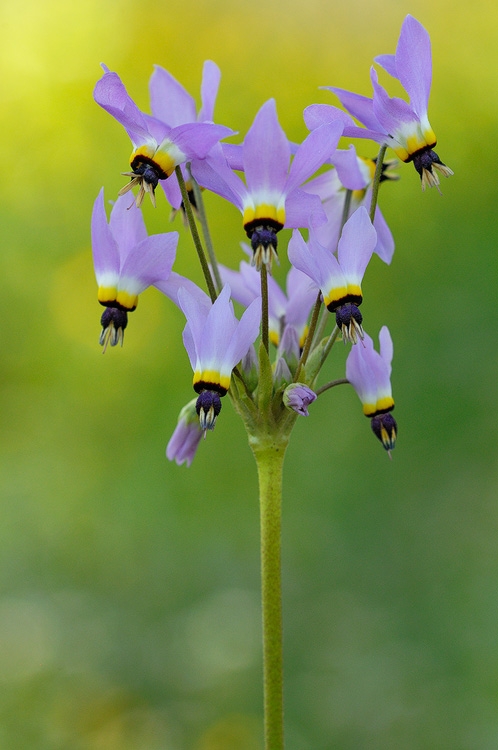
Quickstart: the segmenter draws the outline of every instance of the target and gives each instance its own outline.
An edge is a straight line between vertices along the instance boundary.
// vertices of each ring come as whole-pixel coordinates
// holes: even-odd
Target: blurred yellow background
[[[21,2],[2,5],[0,58],[4,168],[2,181],[0,278],[3,319],[1,357],[2,466],[0,524],[0,749],[11,750],[250,750],[261,747],[261,672],[257,482],[244,431],[228,405],[189,469],[166,462],[164,451],[182,405],[192,398],[191,371],[180,339],[184,316],[154,290],[147,290],[126,332],[124,348],[102,354],[98,343],[100,315],[90,249],[90,211],[101,185],[110,200],[122,185],[131,145],[122,127],[92,101],[101,60],[119,74],[138,105],[148,111],[148,80],[155,62],[167,68],[198,100],[202,62],[211,57],[223,74],[214,118],[244,134],[261,104],[274,95],[283,127],[293,140],[305,138],[302,108],[314,102],[337,103],[320,85],[333,85],[370,95],[369,67],[375,54],[394,52],[402,20],[409,11],[425,25],[432,37],[434,73],[429,116],[438,137],[438,153],[456,175],[424,195],[412,166],[399,167],[400,183],[383,186],[380,204],[395,236],[396,250],[391,268],[374,259],[366,275],[364,313],[371,335],[387,322],[395,343],[393,384],[400,438],[391,464],[371,433],[355,394],[346,388],[327,392],[296,427],[286,463],[283,531],[286,715],[288,750],[434,750],[495,750],[498,745],[498,538],[496,236],[498,101],[496,90],[498,10],[484,3],[320,2],[129,2]],[[242,234],[238,210],[209,195],[206,203],[220,260],[238,267]],[[176,220],[181,235],[176,270],[201,281],[189,236]],[[150,233],[170,230],[168,206],[161,193],[156,211],[146,204],[144,211]],[[327,375],[343,377],[344,351],[338,346]],[[365,155],[376,154],[375,144],[366,143]]]

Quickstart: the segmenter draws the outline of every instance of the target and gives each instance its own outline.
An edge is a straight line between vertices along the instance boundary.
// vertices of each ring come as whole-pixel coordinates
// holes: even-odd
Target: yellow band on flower
[[[132,311],[136,309],[138,302],[138,295],[131,294],[124,290],[120,290],[116,297],[116,301],[119,306],[124,309],[128,311]]]
[[[206,389],[208,390],[210,385],[214,386],[215,391],[219,388],[223,389],[224,391],[228,391],[230,384],[230,376],[221,376],[219,372],[210,370],[205,370],[201,372],[196,370],[193,377],[193,384],[194,388],[198,383],[202,383],[206,385]]]
[[[116,301],[117,293],[117,289],[114,287],[109,287],[99,286],[98,291],[98,300],[101,304],[105,305]]]
[[[278,208],[272,204],[262,203],[254,208],[250,206],[245,209],[243,215],[243,224],[244,226],[256,220],[261,220],[263,224],[265,219],[284,226],[285,222],[285,208],[283,207]]]

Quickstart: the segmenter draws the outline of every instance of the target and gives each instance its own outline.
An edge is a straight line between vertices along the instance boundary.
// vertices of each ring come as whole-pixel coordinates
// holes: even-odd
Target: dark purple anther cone
[[[272,246],[275,252],[277,251],[277,237],[275,232],[273,229],[266,227],[259,227],[251,234],[251,245],[253,252],[256,252],[260,246],[267,248]]]
[[[133,170],[134,173],[143,177],[144,181],[152,185],[154,189],[156,188],[159,180],[158,174],[155,168],[151,164],[143,163]]]
[[[397,424],[392,414],[387,413],[374,416],[371,421],[371,426],[374,433],[382,443],[384,448],[388,451],[394,449],[397,436]]]
[[[210,430],[214,429],[216,419],[221,410],[221,401],[220,396],[216,391],[205,390],[200,393],[196,403],[196,411],[199,418],[201,430],[209,429]]]
[[[363,320],[362,315],[358,308],[355,304],[348,303],[340,307],[336,311],[336,324],[341,331],[343,327],[349,328],[352,319],[357,322],[360,327]]]
[[[424,169],[428,170],[430,172],[433,164],[438,164],[445,166],[441,161],[437,154],[429,147],[416,153],[415,153],[412,160],[416,169],[421,176]]]
[[[106,307],[101,317],[101,325],[104,330],[108,328],[112,324],[116,330],[127,328],[128,318],[127,312],[119,309],[118,308]]]

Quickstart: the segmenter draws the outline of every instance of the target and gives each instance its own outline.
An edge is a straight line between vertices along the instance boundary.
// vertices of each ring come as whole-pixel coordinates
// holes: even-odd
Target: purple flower
[[[288,255],[291,263],[312,279],[322,291],[324,302],[330,312],[336,312],[336,322],[341,331],[345,342],[357,343],[357,336],[363,339],[362,318],[358,308],[363,299],[361,285],[363,276],[377,241],[377,237],[365,207],[360,207],[345,224],[339,244],[337,257],[320,245],[311,231],[307,244],[298,231],[294,232],[288,247]]]
[[[175,257],[179,234],[175,232],[148,236],[141,212],[133,203],[130,208],[125,197],[118,198],[112,209],[109,224],[107,221],[102,188],[94,204],[91,226],[93,257],[96,277],[98,285],[98,300],[106,309],[102,316],[102,330],[100,342],[105,348],[109,342],[114,347],[119,341],[123,342],[123,336],[127,323],[127,314],[136,309],[139,294],[152,284],[167,284]]]
[[[193,165],[194,176],[200,184],[225,198],[239,208],[243,215],[243,224],[247,235],[250,239],[256,265],[259,271],[263,263],[271,265],[272,259],[276,258],[277,242],[276,234],[284,227],[306,227],[325,220],[319,199],[298,188],[323,164],[335,149],[342,133],[342,121],[328,124],[313,131],[297,149],[291,165],[291,146],[278,120],[274,98],[270,99],[261,107],[241,146],[219,147],[213,150],[208,159]],[[245,174],[246,184],[234,173],[232,169],[243,170]]]
[[[328,222],[315,228],[315,236],[319,243],[330,251],[335,252],[337,248],[342,226],[344,203],[346,195],[345,189],[352,190],[350,216],[361,206],[365,206],[369,211],[372,191],[371,184],[374,176],[376,164],[375,160],[358,157],[352,145],[350,150],[342,153],[348,154],[353,153],[356,164],[356,173],[359,177],[353,181],[350,177],[351,171],[345,174],[343,170],[337,168],[326,171],[303,186],[304,190],[320,195]],[[394,251],[394,240],[386,221],[377,205],[373,224],[377,234],[377,243],[373,251],[386,263],[390,264]],[[397,164],[396,160],[383,162],[381,181],[398,179],[398,177],[390,173],[390,169]]]
[[[226,284],[207,314],[204,307],[185,289],[180,289],[178,294],[179,302],[187,320],[183,336],[184,342],[194,374],[193,385],[199,396],[197,404],[202,429],[212,429],[221,406],[220,397],[226,394],[230,385],[231,375],[233,369],[247,353],[248,349],[258,336],[261,316],[261,301],[257,298],[251,303],[239,322],[235,317],[230,296],[230,287]]]
[[[159,181],[167,180],[174,173],[175,167],[186,162],[204,158],[219,140],[234,133],[229,128],[205,122],[189,121],[184,118],[195,115],[195,106],[193,113],[181,91],[181,87],[162,69],[157,69],[152,77],[151,88],[154,110],[163,117],[168,113],[175,125],[156,117],[143,114],[128,94],[118,75],[103,66],[104,74],[94,87],[94,100],[123,125],[134,145],[130,160],[131,172],[126,172],[132,179],[119,193],[123,194],[136,185],[141,186],[136,201],[140,207],[147,191],[155,205],[154,191]],[[211,64],[205,71],[203,82],[204,101],[200,116],[212,115],[216,86],[216,73]],[[163,91],[173,92],[171,110],[159,102]],[[179,188],[177,184],[170,195],[178,207]]]
[[[285,390],[283,396],[283,401],[286,407],[290,410],[292,410],[303,416],[310,416],[307,408],[311,403],[317,399],[317,395],[306,385],[299,383],[295,383],[288,386]]]
[[[388,451],[395,447],[397,428],[396,422],[390,413],[394,407],[390,380],[393,351],[392,341],[388,328],[384,325],[379,334],[380,353],[375,351],[372,339],[366,334],[364,340],[364,347],[354,347],[349,354],[346,363],[346,376],[356,391],[363,405],[363,413],[372,419],[372,429]]]
[[[269,317],[269,337],[274,345],[278,347],[285,325],[292,325],[296,330],[299,344],[302,348],[308,331],[308,319],[311,308],[316,298],[318,288],[308,277],[296,268],[291,267],[287,275],[285,294],[273,277],[268,275]],[[261,285],[260,276],[255,267],[242,260],[238,272],[220,265],[219,268],[223,283],[230,283],[232,298],[246,307],[257,297],[261,295]]]
[[[380,55],[374,60],[401,83],[409,97],[410,103],[397,97],[391,98],[379,83],[376,69],[371,67],[371,79],[374,91],[372,99],[336,87],[325,87],[335,93],[347,111],[363,124],[366,129],[357,127],[352,119],[343,113],[344,135],[348,137],[363,137],[391,146],[399,158],[406,163],[412,161],[420,175],[423,189],[439,185],[439,175],[447,177],[453,174],[452,170],[443,164],[433,149],[436,144],[436,137],[429,122],[427,112],[432,76],[431,44],[429,34],[421,24],[408,14],[403,22],[395,55]],[[305,110],[305,121],[310,129],[341,116],[336,108],[325,105],[312,105]]]
[[[182,409],[179,416],[177,425],[168,443],[166,450],[166,456],[171,461],[175,461],[177,465],[181,465],[186,462],[188,468],[191,465],[203,433],[199,424],[196,412],[196,400],[195,398]]]

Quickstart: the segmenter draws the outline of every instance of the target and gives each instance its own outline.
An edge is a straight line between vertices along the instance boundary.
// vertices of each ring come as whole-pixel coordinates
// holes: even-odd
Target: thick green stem
[[[261,286],[262,308],[262,340],[267,352],[269,351],[269,324],[268,301],[268,288],[267,269],[266,264],[262,263],[260,274],[261,276]]]
[[[269,440],[264,443],[253,444],[252,447],[258,469],[260,497],[262,598],[264,675],[264,724],[265,750],[284,750],[283,715],[283,669],[281,571],[281,514],[282,474],[286,443]]]
[[[212,302],[216,301],[217,294],[199,235],[189,198],[188,193],[182,173],[181,169],[178,165],[175,169],[182,196],[183,203],[186,213],[192,236],[198,255],[206,282],[207,286]]]
[[[376,208],[377,204],[380,181],[382,174],[382,167],[385,154],[387,149],[387,145],[384,145],[380,148],[376,163],[376,168],[372,188],[372,193],[370,209],[370,219],[373,224],[374,221]]]

